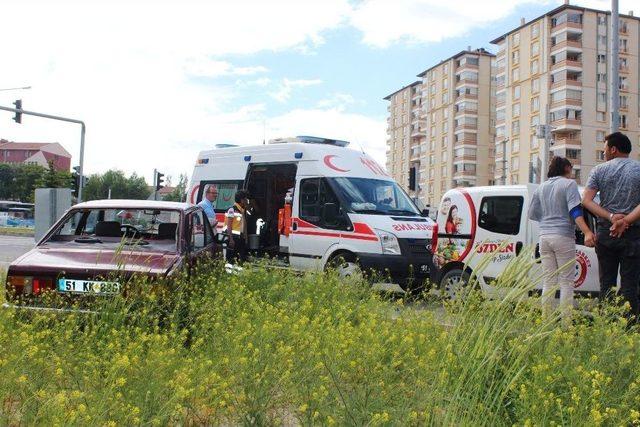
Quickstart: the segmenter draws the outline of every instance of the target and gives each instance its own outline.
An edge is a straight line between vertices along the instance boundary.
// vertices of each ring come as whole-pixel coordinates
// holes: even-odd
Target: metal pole
[[[49,119],[73,123],[80,124],[81,126],[81,144],[80,148],[79,171],[79,177],[78,200],[81,201],[83,184],[83,174],[84,152],[84,145],[86,126],[84,122],[80,120],[47,114],[30,111],[8,107],[0,106],[0,110],[23,114]]]
[[[549,110],[549,102],[546,102],[545,115],[546,118],[544,128],[544,143],[542,161],[540,177],[540,183],[542,183],[544,179],[544,173],[543,171],[547,169],[549,164],[549,153],[551,142],[551,118]]]
[[[508,140],[509,139],[503,139],[502,143],[503,159],[503,166],[502,171],[503,169],[502,180],[502,185],[506,185],[507,171],[507,162],[506,158],[507,154],[506,151],[506,147]]]
[[[157,169],[154,168],[153,177],[153,184],[154,200],[157,200]]]
[[[86,127],[84,123],[81,123],[81,139],[80,150],[79,169],[79,173],[78,196],[78,202],[82,202],[83,191],[84,181],[83,174],[84,160],[84,153],[85,137]]]
[[[611,70],[610,74],[611,78],[610,84],[611,92],[611,125],[610,127],[611,133],[618,131],[620,122],[619,113],[619,25],[618,0],[612,0],[611,29]]]

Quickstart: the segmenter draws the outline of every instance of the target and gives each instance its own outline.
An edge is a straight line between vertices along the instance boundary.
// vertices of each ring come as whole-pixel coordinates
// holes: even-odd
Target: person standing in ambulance
[[[218,196],[218,188],[214,185],[209,185],[205,192],[205,196],[202,200],[198,205],[202,208],[206,215],[215,233],[217,223],[215,211],[215,206],[214,206]]]
[[[558,284],[560,288],[560,308],[563,319],[566,323],[570,320],[573,303],[573,287],[576,255],[575,226],[577,225],[584,234],[584,241],[586,246],[593,247],[596,242],[594,233],[590,230],[583,217],[580,195],[576,181],[571,178],[573,166],[568,159],[561,157],[554,157],[551,161],[547,175],[548,179],[537,188],[532,197],[529,210],[529,219],[539,222],[539,247],[543,272],[543,287],[542,296],[543,314],[548,315]]]
[[[249,207],[249,193],[244,190],[240,190],[235,195],[235,204],[226,212],[226,231],[229,237],[229,241],[226,254],[226,260],[231,263],[242,262],[246,261],[247,257],[247,210]]]

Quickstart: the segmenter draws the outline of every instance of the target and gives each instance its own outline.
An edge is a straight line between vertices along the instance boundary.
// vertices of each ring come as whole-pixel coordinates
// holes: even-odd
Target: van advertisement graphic
[[[588,256],[584,252],[580,250],[576,250],[575,276],[574,277],[574,288],[580,287],[585,281],[588,271],[592,264]]]
[[[437,220],[438,226],[438,239],[435,260],[439,267],[454,261],[462,261],[470,251],[475,231],[475,208],[471,199],[466,192],[460,191],[454,191],[442,200]]]

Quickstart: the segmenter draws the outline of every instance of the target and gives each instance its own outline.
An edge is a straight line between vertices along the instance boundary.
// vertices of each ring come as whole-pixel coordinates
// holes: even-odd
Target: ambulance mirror
[[[421,212],[421,216],[424,217],[428,217],[430,212],[429,208],[424,208]]]

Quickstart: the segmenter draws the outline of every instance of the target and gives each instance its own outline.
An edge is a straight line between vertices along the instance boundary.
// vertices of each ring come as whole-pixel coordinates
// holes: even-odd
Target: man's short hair
[[[629,154],[631,152],[632,148],[631,142],[627,136],[620,132],[615,132],[606,136],[605,140],[610,148],[613,147],[617,148],[618,151],[625,154]]]
[[[238,203],[242,201],[244,199],[249,199],[250,197],[250,195],[248,191],[244,190],[240,190],[236,192],[235,197],[235,202]]]

